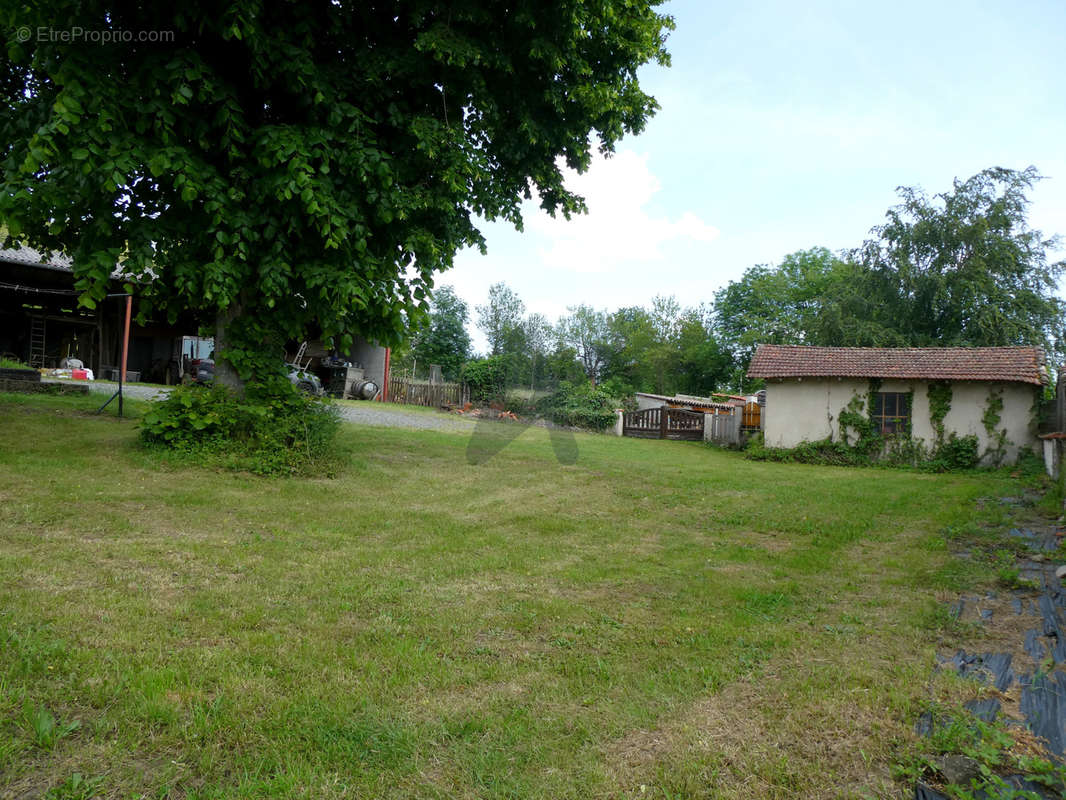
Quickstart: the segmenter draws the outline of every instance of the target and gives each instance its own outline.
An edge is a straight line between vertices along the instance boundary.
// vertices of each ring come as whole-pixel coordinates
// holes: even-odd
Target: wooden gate
[[[624,413],[623,419],[623,435],[632,437],[680,440],[703,440],[704,413],[665,407]]]
[[[749,401],[744,405],[741,429],[745,431],[756,431],[761,429],[761,407],[757,401]]]

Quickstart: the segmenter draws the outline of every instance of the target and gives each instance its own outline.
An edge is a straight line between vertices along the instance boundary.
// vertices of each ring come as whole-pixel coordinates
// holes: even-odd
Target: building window
[[[871,412],[871,420],[882,435],[905,434],[910,431],[911,410],[909,393],[881,392],[876,395]]]

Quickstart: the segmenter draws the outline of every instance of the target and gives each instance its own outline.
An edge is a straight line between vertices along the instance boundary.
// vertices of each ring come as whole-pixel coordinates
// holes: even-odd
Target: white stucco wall
[[[831,438],[841,440],[838,417],[856,395],[866,396],[870,383],[865,379],[809,379],[768,380],[764,428],[765,443],[772,447],[794,447],[804,441],[815,441]],[[1019,383],[953,382],[950,409],[944,421],[946,433],[955,432],[959,437],[972,434],[978,437],[980,454],[984,454],[993,442],[982,424],[990,390],[1002,390],[1003,408],[998,429],[1007,431],[1006,460],[1014,461],[1022,449],[1036,449],[1038,441],[1031,427],[1033,401],[1037,387]],[[912,392],[912,437],[932,446],[935,436],[929,416],[928,381],[885,381],[881,383],[880,392]]]

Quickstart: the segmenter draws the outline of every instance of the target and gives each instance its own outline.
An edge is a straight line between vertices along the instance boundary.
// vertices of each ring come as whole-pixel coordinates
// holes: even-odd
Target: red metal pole
[[[123,399],[122,386],[126,379],[127,363],[130,325],[131,317],[132,297],[127,294],[126,302],[123,345],[122,349],[119,379],[119,415],[122,416],[123,410]]]
[[[383,385],[381,393],[381,402],[388,402],[388,389],[390,369],[391,348],[386,348],[385,355],[385,360],[383,376]]]
[[[126,383],[126,357],[129,353],[130,345],[130,312],[133,307],[133,300],[128,293],[126,296],[126,330],[123,334],[123,355],[122,378],[122,383]]]

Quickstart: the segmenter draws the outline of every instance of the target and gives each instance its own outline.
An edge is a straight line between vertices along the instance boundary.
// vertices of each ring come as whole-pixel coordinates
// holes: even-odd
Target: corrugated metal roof
[[[73,260],[67,255],[56,253],[52,253],[45,255],[34,249],[26,247],[18,248],[0,248],[0,263],[8,263],[33,266],[64,272],[73,272]],[[116,264],[111,273],[111,278],[117,280],[132,280],[137,283],[137,278],[132,278],[124,272],[121,264]],[[149,277],[154,278],[153,274],[149,271]]]
[[[51,253],[47,258],[38,251],[28,247],[0,249],[0,261],[13,263],[24,264],[65,271],[72,271],[72,261],[69,256]]]
[[[1028,346],[967,348],[963,347],[927,348],[857,348],[786,345],[759,345],[748,371],[748,377],[759,378],[831,377],[937,380],[969,380],[1019,382],[1040,385],[1047,382],[1043,353],[1040,348]]]
[[[635,395],[663,401],[680,405],[684,405],[704,407],[714,407],[726,409],[735,407],[735,403],[723,403],[706,398],[702,398],[691,396],[669,396],[640,392],[636,392]]]

